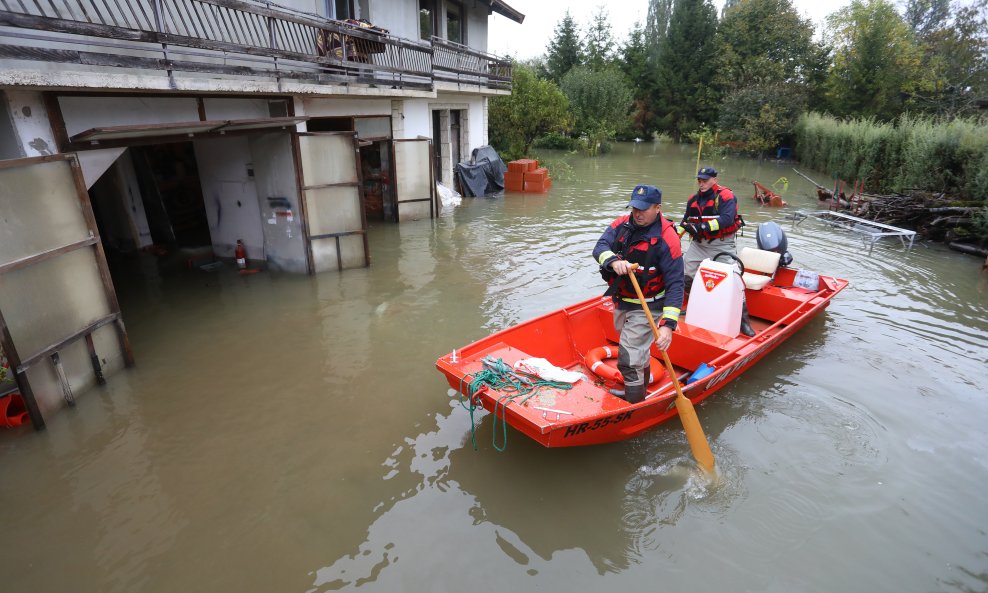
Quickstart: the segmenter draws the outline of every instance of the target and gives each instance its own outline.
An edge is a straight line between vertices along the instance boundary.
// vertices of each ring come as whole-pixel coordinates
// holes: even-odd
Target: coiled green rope
[[[478,406],[475,396],[484,385],[504,394],[496,400],[493,412],[494,418],[492,445],[497,451],[502,452],[506,449],[507,437],[506,406],[512,402],[522,404],[535,395],[542,388],[569,390],[573,387],[571,383],[544,380],[536,376],[517,372],[501,359],[492,359],[488,357],[482,360],[484,368],[476,373],[466,375],[461,378],[458,391],[460,404],[471,413],[471,441],[476,451],[477,447],[475,429],[476,425],[474,413]],[[498,410],[500,410],[502,431],[501,445],[497,441]],[[469,406],[462,400],[465,393]]]

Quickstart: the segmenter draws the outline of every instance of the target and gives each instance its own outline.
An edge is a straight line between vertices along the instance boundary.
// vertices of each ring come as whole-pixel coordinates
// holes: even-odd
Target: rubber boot
[[[633,404],[638,403],[644,400],[646,390],[645,385],[635,385],[627,386],[626,384],[624,396],[621,398]]]
[[[753,337],[756,333],[750,324],[750,320],[746,301],[744,301],[743,304],[740,330],[742,334],[748,337]]]

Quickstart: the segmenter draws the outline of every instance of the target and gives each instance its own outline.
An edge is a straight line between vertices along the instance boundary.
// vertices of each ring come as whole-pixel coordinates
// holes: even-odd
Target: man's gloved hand
[[[684,222],[683,227],[690,236],[698,240],[703,239],[703,227],[706,226],[709,230],[710,226],[706,223]]]

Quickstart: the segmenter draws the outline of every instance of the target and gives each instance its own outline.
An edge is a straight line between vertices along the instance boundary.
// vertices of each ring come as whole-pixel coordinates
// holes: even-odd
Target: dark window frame
[[[456,0],[446,0],[446,12],[445,16],[446,24],[445,39],[452,41],[461,45],[467,45],[467,33],[466,12],[464,4]],[[460,39],[455,41],[450,36],[448,28],[450,20],[449,17],[450,8],[454,8],[459,18],[459,31]]]

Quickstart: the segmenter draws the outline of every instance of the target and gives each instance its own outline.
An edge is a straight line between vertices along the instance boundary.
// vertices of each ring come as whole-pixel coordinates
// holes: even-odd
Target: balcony
[[[182,73],[317,84],[373,85],[398,89],[434,90],[436,81],[475,85],[490,90],[511,90],[511,61],[434,37],[431,43],[397,37],[383,30],[351,22],[341,22],[253,0],[50,0],[29,2],[22,0],[0,0],[0,59],[75,64],[99,72],[121,69]]]

